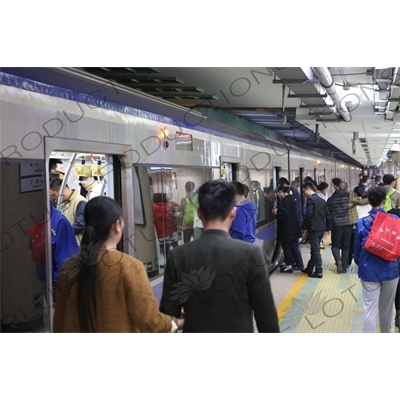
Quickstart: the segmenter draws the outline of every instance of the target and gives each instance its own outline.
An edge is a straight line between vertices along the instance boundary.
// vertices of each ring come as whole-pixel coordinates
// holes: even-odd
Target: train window
[[[317,170],[317,183],[320,184],[322,182],[327,182],[326,179],[324,170]]]
[[[136,236],[137,256],[145,265],[150,277],[155,276],[162,272],[171,249],[187,242],[199,238],[203,231],[203,226],[196,213],[197,203],[196,190],[205,182],[214,178],[215,173],[219,179],[219,169],[195,169],[175,167],[166,167],[156,166],[152,167],[138,167],[138,174],[139,182],[142,186],[142,192],[144,208],[147,223],[145,227],[140,227]],[[150,186],[148,192],[144,189],[146,185]]]
[[[290,182],[291,187],[295,188],[296,189],[300,192],[301,180],[300,176],[299,171],[293,171],[292,169],[291,173],[291,177]]]
[[[134,182],[133,186],[134,190],[134,213],[135,225],[146,225],[145,213],[144,210],[142,190],[139,180],[138,172],[138,168],[137,166],[134,170]]]
[[[273,208],[275,199],[272,174],[272,170],[263,169],[261,170],[249,170],[249,175],[251,183],[249,196],[258,209],[257,218],[257,227],[267,224],[274,221],[274,216],[272,213],[272,208]]]
[[[179,150],[193,151],[193,142],[192,135],[190,134],[183,133],[177,132],[176,135],[176,149]]]

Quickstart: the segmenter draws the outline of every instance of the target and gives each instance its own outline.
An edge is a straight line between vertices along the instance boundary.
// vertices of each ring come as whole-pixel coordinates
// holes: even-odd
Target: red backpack
[[[32,257],[35,262],[44,262],[46,253],[45,252],[45,221],[43,220],[36,223],[33,227],[28,230],[28,234],[31,241],[31,249]]]

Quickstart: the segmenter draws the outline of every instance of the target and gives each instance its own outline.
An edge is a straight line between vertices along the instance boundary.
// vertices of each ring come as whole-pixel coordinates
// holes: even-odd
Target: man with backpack
[[[194,225],[195,215],[197,207],[197,194],[194,193],[195,184],[189,180],[185,185],[185,189],[186,193],[185,197],[181,201],[181,207],[183,218],[182,229],[183,233],[183,237],[184,243],[190,242],[192,235],[194,238]]]
[[[386,194],[387,192],[385,205],[384,207],[385,211],[388,211],[394,208],[400,208],[400,193],[396,191],[394,187],[396,183],[396,180],[394,176],[390,174],[387,174],[383,176],[384,189],[385,187],[386,191]]]

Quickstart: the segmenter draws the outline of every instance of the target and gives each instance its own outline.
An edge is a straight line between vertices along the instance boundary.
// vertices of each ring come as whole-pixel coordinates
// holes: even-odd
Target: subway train
[[[275,203],[274,189],[279,178],[284,177],[293,183],[301,182],[308,175],[318,182],[325,181],[329,183],[336,176],[349,183],[350,187],[357,186],[360,169],[309,150],[205,119],[194,111],[188,116],[188,111],[135,91],[126,94],[144,106],[135,108],[87,94],[59,88],[0,72],[1,202],[1,328],[3,332],[26,332],[51,331],[53,306],[46,303],[31,254],[27,232],[39,219],[49,220],[49,201],[50,159],[61,159],[65,173],[64,184],[80,192],[81,177],[94,177],[102,186],[102,193],[117,200],[122,207],[125,224],[120,250],[137,257],[144,263],[150,278],[161,275],[171,245],[182,245],[180,204],[186,193],[185,184],[193,181],[195,191],[203,182],[213,179],[237,180],[249,186],[249,196],[258,206],[256,242],[263,249],[266,259],[270,261],[274,246],[276,224],[271,211]],[[159,232],[166,228],[157,226],[154,206],[155,200],[174,204],[174,228],[168,232],[168,240]],[[46,246],[47,279],[45,284],[47,292],[51,294],[51,245],[47,239]],[[50,223],[46,223],[46,239],[51,237]]]

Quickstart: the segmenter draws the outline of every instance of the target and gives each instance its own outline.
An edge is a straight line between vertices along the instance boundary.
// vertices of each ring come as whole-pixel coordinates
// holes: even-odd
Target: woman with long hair
[[[120,205],[114,200],[105,196],[94,198],[88,202],[85,211],[85,228],[80,253],[65,263],[61,269],[57,290],[57,300],[54,318],[54,332],[175,332],[184,321],[176,321],[172,317],[159,312],[157,300],[154,295],[143,263],[136,259],[116,249],[121,239],[124,226]]]

